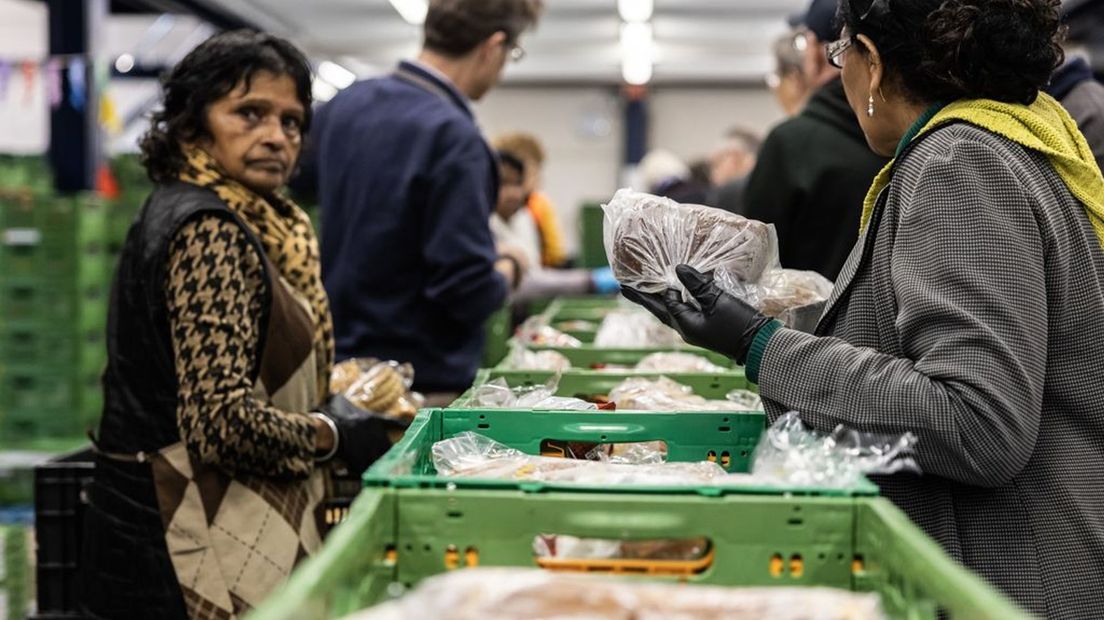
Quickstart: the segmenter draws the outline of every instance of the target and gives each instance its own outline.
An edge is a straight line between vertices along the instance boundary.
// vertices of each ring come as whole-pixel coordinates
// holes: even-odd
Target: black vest
[[[166,285],[170,243],[180,228],[189,220],[201,214],[215,215],[237,222],[261,257],[265,255],[263,248],[254,234],[213,191],[182,182],[158,186],[147,200],[128,233],[112,287],[107,328],[108,365],[103,379],[104,408],[99,430],[99,447],[108,452],[131,454],[141,451],[151,452],[180,441],[176,420],[178,388],[166,298]],[[266,298],[262,307],[271,308],[271,287],[266,287]],[[259,333],[262,339],[267,332],[267,309]],[[271,280],[265,260],[266,280]],[[265,349],[262,341],[258,350]]]

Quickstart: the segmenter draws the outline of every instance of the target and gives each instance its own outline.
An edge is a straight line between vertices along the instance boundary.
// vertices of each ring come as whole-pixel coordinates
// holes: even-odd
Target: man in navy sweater
[[[404,61],[388,76],[356,83],[337,95],[317,116],[312,153],[316,170],[323,225],[321,240],[323,277],[334,315],[337,358],[374,357],[413,363],[416,376],[415,389],[446,398],[469,387],[481,362],[485,321],[504,304],[510,288],[520,281],[524,267],[520,259],[498,253],[489,228],[489,217],[497,200],[498,174],[495,157],[477,126],[470,106],[495,86],[507,61],[523,57],[518,37],[534,25],[542,8],[541,0],[431,0],[425,20],[423,49],[416,61]]]

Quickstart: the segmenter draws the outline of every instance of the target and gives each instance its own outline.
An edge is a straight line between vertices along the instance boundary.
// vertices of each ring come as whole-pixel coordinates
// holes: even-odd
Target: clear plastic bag
[[[735,404],[742,410],[753,411],[760,411],[764,410],[761,398],[758,394],[749,390],[741,389],[737,389],[726,394],[726,400]]]
[[[709,549],[709,541],[703,538],[638,540],[621,540],[586,538],[564,535],[540,535],[533,540],[534,556],[541,558],[554,558],[578,560],[585,559],[629,559],[633,560],[686,561],[702,558]]]
[[[687,264],[704,273],[711,273],[720,288],[754,306],[766,315],[778,318],[791,327],[812,332],[824,302],[833,290],[832,282],[814,272],[783,269],[778,260],[778,243],[773,226],[716,209],[695,205],[681,205],[670,200],[623,189],[605,207],[605,248],[615,276],[623,285],[648,293],[661,293],[669,289],[681,290],[685,300],[695,304],[675,274],[677,265]]]
[[[595,335],[594,346],[601,348],[638,348],[687,346],[678,332],[662,323],[648,312],[637,309],[611,311],[603,320]]]
[[[864,433],[839,426],[829,435],[806,428],[797,412],[789,412],[780,417],[766,432],[753,454],[752,476],[766,484],[809,487],[842,488],[854,486],[864,474],[889,474],[901,472],[921,473],[919,467],[911,455],[918,438],[911,433],[895,436]]]
[[[693,486],[712,483],[726,476],[726,472],[717,464],[708,462],[686,463],[660,463],[645,465],[624,464],[605,461],[576,460],[528,455],[476,433],[466,432],[433,444],[432,459],[438,474],[448,477],[538,481],[606,486],[623,485]]]
[[[690,373],[712,373],[725,372],[729,370],[713,363],[708,359],[700,355],[683,352],[660,352],[647,355],[638,362],[634,369],[640,371],[655,372]]]
[[[518,340],[526,345],[551,346],[569,348],[577,348],[583,346],[581,341],[550,326],[545,318],[540,316],[532,316],[518,327],[516,334]]]
[[[722,272],[730,282],[757,283],[766,271],[778,266],[778,252],[776,236],[772,226],[718,209],[696,205],[682,205],[668,199],[622,189],[604,207],[604,242],[607,255],[615,277],[624,285],[646,293],[661,293],[669,289],[685,291],[674,270],[679,264],[687,264],[702,272],[713,272],[719,281]]]
[[[353,358],[335,365],[331,375],[331,391],[336,394],[340,394],[360,408],[408,421],[414,418],[418,409],[424,405],[424,397],[410,389],[413,384],[414,372],[412,365],[389,361],[381,361],[371,358]]]
[[[728,400],[719,401],[709,400],[695,394],[691,388],[666,377],[655,379],[640,377],[628,378],[609,392],[609,399],[616,403],[618,410],[662,411],[738,411],[743,410],[738,404]]]
[[[511,620],[535,618],[565,620],[698,620],[704,619],[751,620],[880,620],[885,618],[878,594],[817,587],[761,587],[741,588],[635,581],[516,568],[476,568],[449,572],[426,580],[404,597],[356,614],[346,620],[407,620],[415,618],[432,618],[436,620]]]
[[[502,366],[507,369],[520,370],[534,370],[563,371],[571,368],[571,363],[569,359],[559,352],[550,350],[532,351],[513,342],[510,350]]]
[[[543,385],[510,387],[504,378],[498,378],[475,388],[468,408],[489,408],[580,411],[597,410],[597,405],[580,399],[555,396],[558,380],[558,375]]]

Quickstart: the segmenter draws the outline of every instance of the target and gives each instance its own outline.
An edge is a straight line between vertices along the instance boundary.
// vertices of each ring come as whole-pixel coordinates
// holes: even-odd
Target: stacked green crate
[[[586,203],[581,207],[579,220],[580,224],[580,242],[579,263],[581,267],[590,268],[598,268],[608,266],[608,259],[605,252],[603,235],[604,215],[600,203]]]
[[[568,570],[685,582],[689,585],[828,587],[879,594],[888,617],[895,619],[934,620],[939,617],[1016,620],[1028,617],[984,582],[955,563],[866,480],[850,488],[682,486],[596,486],[522,480],[497,480],[438,477],[430,455],[433,443],[471,430],[529,454],[536,454],[545,438],[603,443],[666,440],[670,461],[697,461],[708,453],[754,446],[762,427],[761,414],[588,412],[530,412],[489,410],[429,410],[421,412],[402,441],[364,475],[365,488],[346,520],[329,537],[322,551],[297,570],[287,585],[249,617],[270,620],[340,617],[398,594],[433,575],[468,566],[506,566]],[[550,534],[617,540],[708,539],[708,554],[694,561],[658,562],[537,558],[531,545],[536,536]],[[734,460],[728,471],[746,471],[747,461]]]
[[[102,398],[98,381],[106,358],[104,339],[107,291],[112,265],[106,245],[107,205],[93,195],[57,196],[44,190],[33,175],[5,169],[0,181],[27,184],[0,187],[0,435],[8,442],[80,435],[99,414]]]

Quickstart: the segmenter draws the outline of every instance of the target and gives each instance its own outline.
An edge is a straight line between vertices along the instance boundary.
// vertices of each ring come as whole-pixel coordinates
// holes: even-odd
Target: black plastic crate
[[[91,482],[94,466],[92,448],[88,447],[56,458],[35,468],[35,512],[37,611],[32,620],[72,619],[81,618],[78,581],[84,513],[87,502],[86,487]]]

